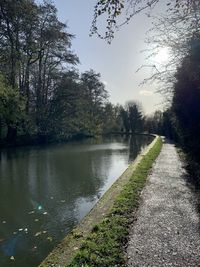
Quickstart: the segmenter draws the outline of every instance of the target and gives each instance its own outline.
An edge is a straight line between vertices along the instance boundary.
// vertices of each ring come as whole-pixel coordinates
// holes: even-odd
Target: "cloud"
[[[145,96],[149,96],[153,95],[153,92],[151,91],[145,90],[141,90],[140,89],[139,94]]]

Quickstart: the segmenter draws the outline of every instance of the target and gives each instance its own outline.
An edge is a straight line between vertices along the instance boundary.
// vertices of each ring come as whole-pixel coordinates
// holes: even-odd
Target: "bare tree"
[[[200,2],[195,4],[195,0],[193,4],[189,10],[183,7],[176,10],[172,8],[168,10],[168,14],[158,16],[153,18],[153,24],[152,28],[148,32],[146,42],[149,45],[150,49],[146,51],[148,53],[147,60],[148,64],[143,64],[138,70],[138,71],[142,68],[147,68],[147,67],[152,69],[151,75],[142,81],[142,84],[147,83],[154,83],[155,87],[157,87],[157,92],[164,94],[165,98],[165,102],[170,104],[173,96],[174,89],[174,85],[176,82],[176,75],[177,69],[180,65],[185,57],[190,54],[191,50],[195,47],[199,46],[200,28]],[[157,53],[163,49],[163,48],[167,48],[168,52],[168,59],[164,62],[157,62],[153,61]]]
[[[94,8],[94,15],[91,28],[91,34],[97,34],[101,38],[107,40],[108,43],[110,43],[114,37],[114,35],[116,28],[128,23],[134,16],[142,12],[146,12],[147,15],[150,16],[151,12],[155,7],[161,0],[98,0]],[[165,0],[166,6],[169,8],[166,10],[176,12],[180,10],[185,13],[187,13],[192,9],[199,5],[199,1],[197,0]],[[98,23],[101,17],[106,22],[106,28],[104,33],[102,35],[99,31]],[[118,22],[120,17],[121,21],[122,22]]]

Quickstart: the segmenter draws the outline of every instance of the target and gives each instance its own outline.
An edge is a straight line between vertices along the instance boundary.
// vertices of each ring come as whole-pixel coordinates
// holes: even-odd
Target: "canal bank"
[[[63,144],[54,144],[46,146],[41,146],[6,149],[0,150],[0,212],[1,216],[0,227],[0,266],[7,267],[13,266],[14,267],[37,267],[47,256],[75,226],[79,224],[103,195],[117,179],[146,147],[152,142],[153,137],[140,135],[122,136],[118,135],[93,139],[89,139]]]
[[[130,219],[130,215],[138,206],[140,193],[145,183],[149,171],[154,161],[158,155],[161,149],[162,143],[160,137],[155,137],[154,141],[148,146],[146,150],[141,153],[136,159],[103,196],[89,213],[73,231],[69,234],[64,239],[49,255],[38,267],[48,267],[52,266],[56,267],[73,266],[80,266],[86,263],[90,266],[101,266],[106,260],[107,264],[103,266],[113,266],[116,264],[122,265],[124,261],[121,249],[127,234],[127,229]],[[109,234],[109,240],[107,238]]]

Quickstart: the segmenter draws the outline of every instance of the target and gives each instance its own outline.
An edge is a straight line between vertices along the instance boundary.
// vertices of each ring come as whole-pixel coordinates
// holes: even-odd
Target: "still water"
[[[40,147],[29,147],[0,150],[0,267],[36,267],[65,235],[86,215],[102,195],[120,175],[127,167],[129,163],[135,159],[139,152],[143,149],[151,142],[152,138],[145,136],[123,137],[118,136],[96,140],[90,139],[78,142],[73,142],[66,144],[51,145]]]

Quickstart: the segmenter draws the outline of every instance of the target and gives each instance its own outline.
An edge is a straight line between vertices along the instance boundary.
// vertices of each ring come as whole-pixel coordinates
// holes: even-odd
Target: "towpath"
[[[190,267],[196,267],[200,266],[200,222],[197,207],[196,199],[191,186],[189,186],[186,178],[187,174],[173,144],[165,143],[160,154],[155,163],[150,175],[149,175],[147,184],[142,194],[142,202],[137,214],[137,221],[134,222],[130,230],[130,238],[127,249],[128,267],[163,267],[167,266]]]

